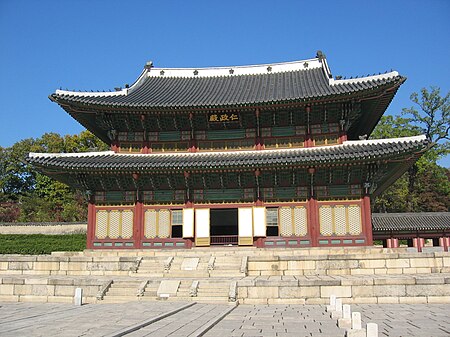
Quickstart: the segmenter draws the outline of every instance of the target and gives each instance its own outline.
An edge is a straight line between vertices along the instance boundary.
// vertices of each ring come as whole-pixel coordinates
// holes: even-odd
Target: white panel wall
[[[238,211],[238,235],[241,237],[253,237],[253,208],[239,208]]]
[[[265,237],[266,235],[266,208],[264,207],[254,207],[253,210],[253,232],[254,236],[259,237]]]
[[[210,209],[195,209],[195,237],[198,238],[206,238],[210,237]]]
[[[192,208],[187,208],[182,210],[183,214],[183,227],[182,225],[183,238],[190,238],[194,237],[194,209]]]

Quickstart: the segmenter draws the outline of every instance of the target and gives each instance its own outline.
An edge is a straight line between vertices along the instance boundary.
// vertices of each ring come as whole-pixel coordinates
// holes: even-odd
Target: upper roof
[[[305,101],[313,99],[371,91],[378,88],[396,88],[406,79],[394,71],[379,75],[350,79],[333,79],[325,57],[319,52],[317,58],[299,61],[248,66],[217,67],[203,68],[154,68],[151,63],[147,64],[140,76],[131,87],[111,92],[84,92],[57,90],[54,94],[50,95],[50,99],[62,105],[67,104],[90,105],[109,107],[124,107],[142,109],[165,109],[207,107],[227,107]]]
[[[372,216],[373,230],[377,232],[394,231],[433,231],[450,230],[450,212],[424,212],[422,213],[373,213]]]
[[[38,167],[82,171],[86,172],[91,170],[100,171],[119,170],[132,172],[161,170],[230,169],[257,168],[271,166],[282,166],[331,164],[393,158],[397,158],[406,153],[421,153],[427,148],[428,142],[425,136],[417,136],[391,139],[347,141],[340,145],[306,148],[295,148],[291,149],[213,152],[203,152],[191,153],[187,152],[143,154],[126,154],[109,151],[100,152],[59,154],[43,153],[30,153],[28,158],[29,162]]]

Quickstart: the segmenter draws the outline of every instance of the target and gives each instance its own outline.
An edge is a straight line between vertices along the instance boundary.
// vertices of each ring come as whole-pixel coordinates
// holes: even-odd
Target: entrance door
[[[211,245],[221,245],[238,244],[238,209],[210,209],[210,225]]]

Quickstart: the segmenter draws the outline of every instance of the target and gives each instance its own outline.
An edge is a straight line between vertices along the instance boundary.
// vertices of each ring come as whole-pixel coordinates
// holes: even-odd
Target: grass
[[[55,251],[83,251],[86,247],[86,234],[80,234],[54,235],[32,234],[0,234],[0,254],[29,254],[36,255],[49,254]]]

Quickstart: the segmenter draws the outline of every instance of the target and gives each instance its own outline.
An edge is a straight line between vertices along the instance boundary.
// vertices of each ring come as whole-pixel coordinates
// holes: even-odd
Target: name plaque
[[[223,112],[219,113],[211,112],[213,113],[208,113],[208,119],[209,123],[224,123],[235,122],[239,122],[239,115],[236,113],[227,113]]]

